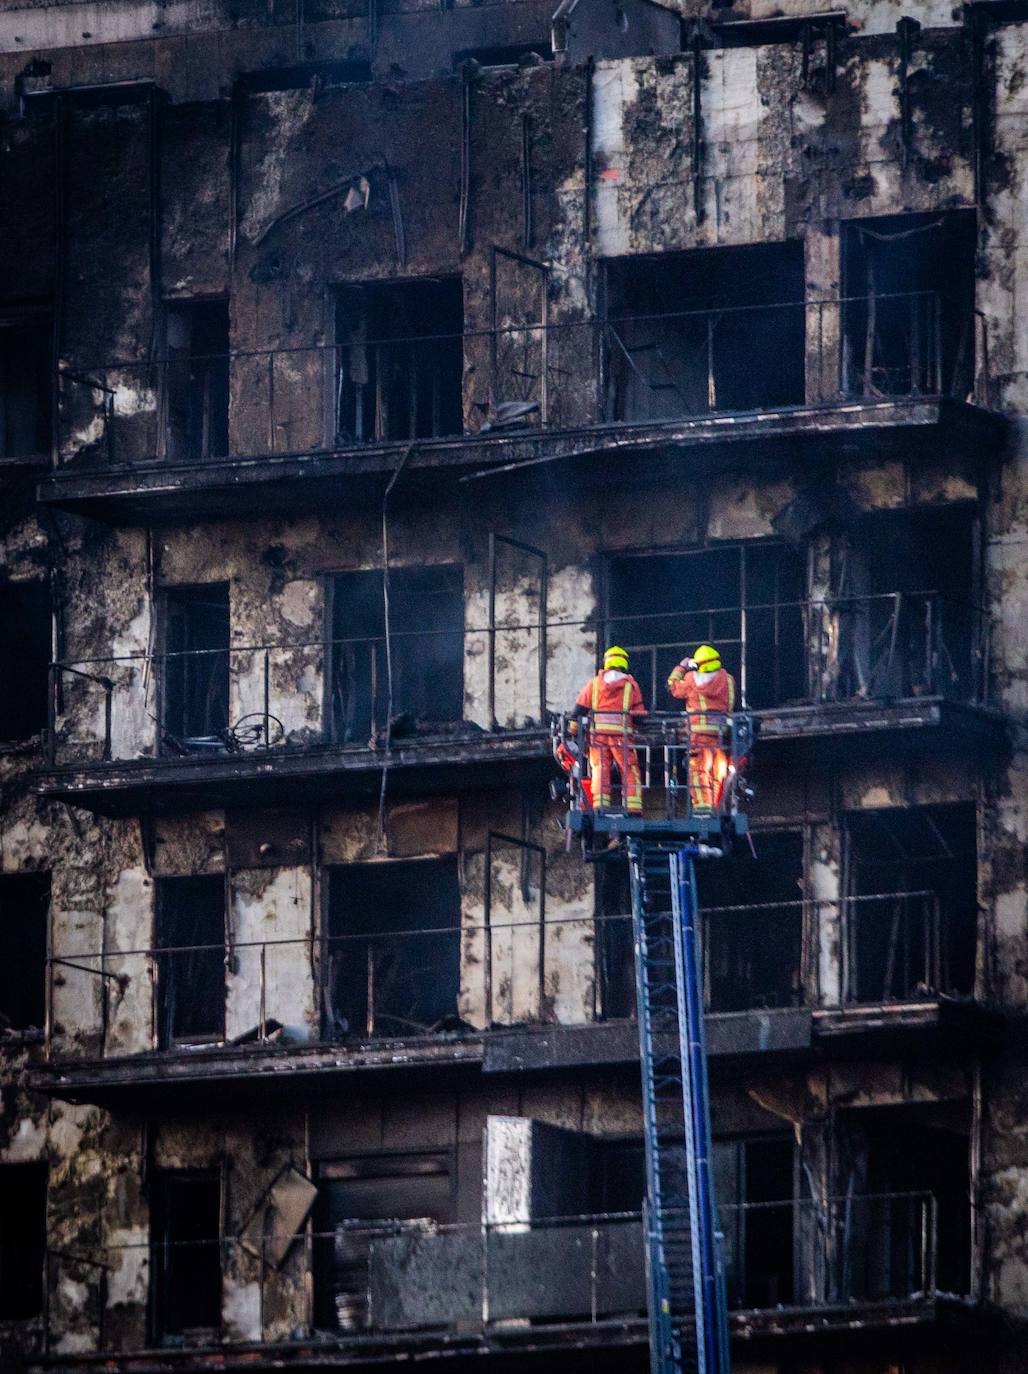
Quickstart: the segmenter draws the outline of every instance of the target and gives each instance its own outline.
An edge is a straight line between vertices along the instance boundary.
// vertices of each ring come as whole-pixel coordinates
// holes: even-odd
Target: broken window
[[[802,405],[805,398],[805,331],[803,246],[798,241],[609,260],[606,273],[607,313],[605,357],[608,419],[646,422],[721,411],[742,411],[773,405]]]
[[[197,1343],[218,1338],[221,1321],[222,1282],[221,1263],[221,1175],[219,1169],[158,1171],[152,1178],[150,1199],[151,1249],[151,1310],[154,1339],[161,1343]]]
[[[718,1205],[728,1300],[730,1308],[772,1308],[792,1302],[794,1289],[794,1144],[790,1135],[714,1140],[713,1147],[715,1190]]]
[[[699,863],[696,867],[697,890],[703,917],[705,992],[710,1012],[734,1012],[757,1008],[797,1006],[803,998],[801,973],[803,842],[800,831],[768,831],[755,835],[756,862],[742,855],[730,864]]]
[[[17,671],[7,670],[0,674],[0,742],[14,742],[29,739],[43,731],[47,722],[48,667],[51,655],[51,617],[49,587],[43,582],[10,583],[0,588],[0,643],[4,648],[4,658],[8,665],[17,664]]]
[[[392,708],[395,734],[411,733],[463,719],[463,569],[457,566],[391,568],[389,576],[389,606],[393,691]],[[339,573],[332,580],[332,664],[331,685],[334,738],[339,742],[364,744],[386,726],[389,692],[385,637],[385,608],[381,570]]]
[[[174,462],[225,456],[228,452],[229,380],[229,313],[227,301],[222,300],[171,301],[165,305],[166,352],[164,401],[165,407],[165,455]]]
[[[36,1316],[42,1311],[46,1232],[47,1171],[44,1163],[0,1164],[0,1320],[25,1320]]]
[[[338,348],[337,429],[340,444],[378,440],[391,441],[461,434],[463,426],[462,393],[463,353],[463,292],[460,278],[341,287],[337,298],[336,335]]]
[[[456,855],[438,858],[341,865],[329,869],[328,945],[325,1008],[330,1036],[408,1036],[452,1027],[456,1023],[459,988],[460,930],[460,893]]]
[[[426,1229],[452,1220],[452,1187],[449,1156],[442,1154],[415,1154],[357,1158],[323,1163],[320,1168],[318,1197],[314,1211],[314,1321],[320,1331],[356,1332],[369,1325],[368,1258],[374,1221],[424,1222]]]
[[[975,512],[970,503],[915,510],[867,514],[851,530],[837,552],[836,583],[839,593],[833,607],[835,661],[829,663],[829,680],[837,697],[908,697],[942,695],[965,701],[978,700],[984,690],[983,623],[975,604],[974,550],[976,545]]]
[[[44,1025],[46,1008],[46,971],[50,885],[49,873],[27,873],[0,875],[0,1030],[20,1031]]]
[[[650,710],[676,710],[677,703],[667,692],[666,682],[671,669],[702,642],[719,647],[724,665],[737,679],[740,706],[756,710],[803,698],[807,691],[803,598],[806,572],[803,555],[781,543],[754,542],[736,545],[718,545],[685,553],[611,557],[607,585],[607,641],[629,648],[632,668]]]
[[[547,38],[534,42],[472,48],[455,51],[453,55],[454,70],[459,70],[466,61],[475,61],[480,67],[527,66],[536,65],[544,61],[552,60],[553,52],[551,42]]]
[[[49,453],[51,444],[52,359],[52,323],[48,316],[31,313],[25,314],[0,315],[0,458],[25,457]]]
[[[162,720],[165,748],[168,752],[223,747],[228,724],[229,692],[229,585],[221,584],[168,588],[163,592],[165,616],[165,653],[162,686]]]
[[[222,1040],[225,1027],[225,902],[224,881],[221,876],[164,877],[157,881],[156,931],[158,952],[158,1002],[159,1040],[161,1047]]]
[[[943,994],[969,995],[973,991],[977,924],[977,859],[975,806],[970,802],[850,813],[846,822],[847,922],[850,1001],[869,1003],[916,999]]]
[[[903,1298],[929,1289],[933,1277],[938,1291],[961,1294],[969,1292],[971,1241],[970,1158],[970,1110],[966,1100],[851,1110],[840,1122],[842,1176],[838,1192],[852,1199],[843,1218],[841,1298],[864,1301]]]
[[[959,211],[940,214],[901,215],[850,222],[844,225],[843,248],[844,309],[843,314],[843,390],[846,395],[893,396],[948,394],[963,399],[972,392],[975,362],[974,299],[975,212]]]
[[[766,831],[755,836],[757,862],[742,857],[727,865],[697,864],[697,888],[703,920],[705,997],[708,1012],[728,1013],[760,1008],[797,1006],[803,1001],[801,962],[803,914],[802,901],[803,842],[799,831]],[[627,1018],[637,1014],[630,885],[627,864],[599,865],[597,877],[602,1008],[606,1017]]]

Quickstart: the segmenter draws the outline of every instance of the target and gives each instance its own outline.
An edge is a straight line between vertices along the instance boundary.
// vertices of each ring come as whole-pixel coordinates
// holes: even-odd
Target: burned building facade
[[[1028,1064],[1018,1038],[1027,999],[1028,636],[1027,332],[1028,14],[1007,2],[817,5],[582,0],[380,5],[359,0],[11,0],[0,15],[0,482],[3,488],[0,893],[0,1363],[35,1371],[363,1368],[440,1357],[452,1368],[644,1370],[647,1334],[639,1214],[645,1188],[629,897],[622,865],[590,866],[564,841],[546,718],[569,707],[609,641],[626,645],[650,708],[668,709],[667,670],[701,640],[718,644],[759,724],[752,851],[700,870],[716,1166],[737,1369],[750,1372],[1023,1370],[1028,1349]]]

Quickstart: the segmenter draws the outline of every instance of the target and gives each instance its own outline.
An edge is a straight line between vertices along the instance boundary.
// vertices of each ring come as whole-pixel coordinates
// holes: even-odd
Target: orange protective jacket
[[[614,669],[609,669],[601,672],[584,686],[577,699],[575,706],[593,712],[593,733],[623,734],[625,726],[625,716],[640,718],[647,715],[639,685],[631,675]],[[631,720],[628,725],[631,734]]]
[[[684,701],[693,735],[698,734],[718,735],[724,723],[723,717],[735,711],[736,685],[733,676],[721,667],[710,680],[702,684],[697,681],[697,673],[693,670],[687,670],[684,664],[679,664],[672,672],[668,680],[668,688],[672,696]],[[708,713],[714,717],[710,720]]]

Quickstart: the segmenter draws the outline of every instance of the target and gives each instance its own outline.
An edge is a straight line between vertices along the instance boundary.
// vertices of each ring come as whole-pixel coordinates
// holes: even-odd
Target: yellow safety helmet
[[[697,647],[693,655],[694,660],[697,666],[697,672],[715,672],[722,667],[719,651],[707,643]]]
[[[611,646],[605,651],[603,663],[604,669],[616,669],[627,670],[629,661],[627,652],[623,648],[616,646]]]

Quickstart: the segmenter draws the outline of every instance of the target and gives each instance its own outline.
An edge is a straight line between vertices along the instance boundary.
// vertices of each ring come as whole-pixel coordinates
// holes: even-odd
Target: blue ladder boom
[[[701,967],[692,860],[715,852],[700,844],[628,838],[631,880],[643,1099],[647,1186],[646,1241],[652,1374],[729,1374],[727,1307],[713,1187]]]

